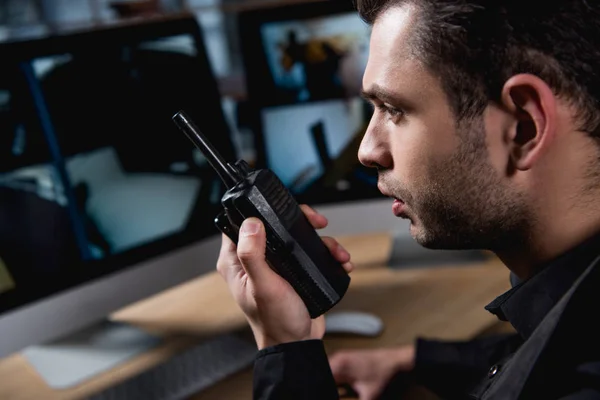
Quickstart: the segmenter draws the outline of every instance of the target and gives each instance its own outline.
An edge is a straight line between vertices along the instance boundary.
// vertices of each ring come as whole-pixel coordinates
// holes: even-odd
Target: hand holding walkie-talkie
[[[315,318],[325,313],[341,300],[349,285],[350,278],[342,266],[332,255],[289,192],[273,172],[267,169],[251,170],[244,160],[240,160],[233,164],[225,162],[185,113],[179,112],[173,118],[175,123],[202,152],[223,181],[228,189],[222,199],[224,211],[215,218],[216,226],[233,241],[238,243],[238,231],[244,220],[251,217],[259,218],[264,224],[267,239],[266,258],[270,266],[292,286],[304,302],[311,318]]]

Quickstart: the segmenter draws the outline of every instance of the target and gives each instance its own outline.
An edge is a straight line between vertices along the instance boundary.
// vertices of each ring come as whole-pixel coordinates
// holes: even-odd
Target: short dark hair
[[[498,101],[504,84],[511,76],[521,73],[531,73],[543,79],[557,95],[567,99],[575,108],[580,130],[591,133],[593,137],[600,139],[600,48],[597,39],[600,35],[600,2],[592,0],[355,0],[359,14],[368,24],[373,24],[382,12],[393,6],[407,4],[415,5],[419,11],[419,17],[415,28],[416,36],[411,44],[431,71],[439,76],[444,90],[459,121],[480,115],[490,101]]]

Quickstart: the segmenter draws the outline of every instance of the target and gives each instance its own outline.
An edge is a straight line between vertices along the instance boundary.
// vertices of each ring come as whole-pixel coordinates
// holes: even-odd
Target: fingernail
[[[260,228],[260,224],[258,222],[250,220],[248,220],[243,222],[241,229],[241,233],[245,236],[251,236],[257,234]]]

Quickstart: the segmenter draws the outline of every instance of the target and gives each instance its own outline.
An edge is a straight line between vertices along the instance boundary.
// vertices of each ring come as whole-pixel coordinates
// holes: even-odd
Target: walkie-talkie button
[[[270,250],[274,252],[276,251],[275,248],[275,246],[273,246],[272,242],[267,239],[266,243],[266,247]]]
[[[267,239],[267,247],[269,247],[269,249],[276,253],[281,251],[283,248],[280,243],[280,241],[276,238],[273,238],[269,239],[271,240]]]

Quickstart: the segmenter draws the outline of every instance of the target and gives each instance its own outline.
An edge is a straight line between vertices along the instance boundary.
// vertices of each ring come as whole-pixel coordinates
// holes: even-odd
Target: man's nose
[[[391,155],[389,151],[389,146],[388,146],[384,136],[384,132],[377,131],[370,126],[370,125],[365,134],[361,142],[358,153],[358,157],[360,162],[367,167],[383,169],[387,169],[391,168],[393,164]]]

